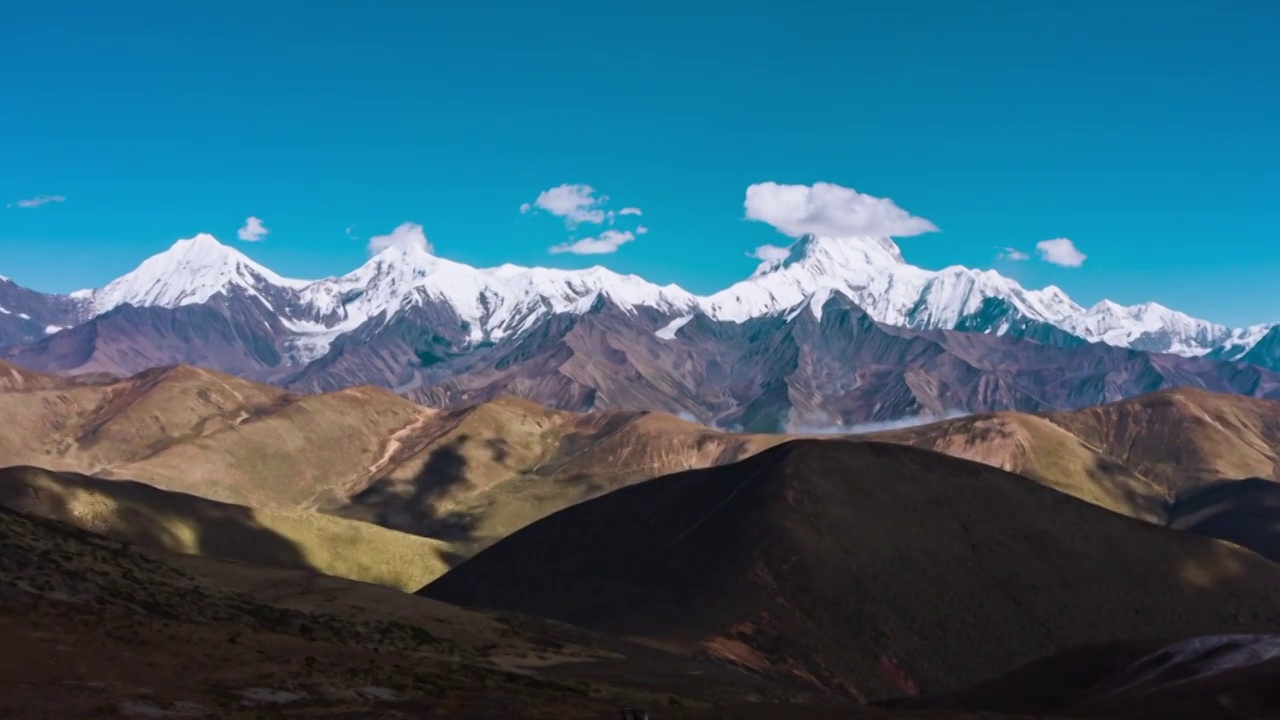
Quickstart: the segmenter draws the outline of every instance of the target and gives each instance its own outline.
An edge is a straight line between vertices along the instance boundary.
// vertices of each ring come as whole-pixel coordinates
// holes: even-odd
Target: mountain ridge
[[[63,297],[23,295],[45,300],[49,316],[67,317],[65,328],[30,342],[33,325],[0,325],[0,357],[33,370],[68,374],[105,373],[124,376],[173,363],[199,365],[301,393],[372,384],[432,405],[459,405],[510,395],[573,411],[619,407],[687,414],[715,426],[773,432],[793,426],[834,426],[960,412],[1071,410],[1180,384],[1265,398],[1280,392],[1280,331],[1229,330],[1150,304],[1126,308],[1108,302],[1084,310],[1056,287],[1030,291],[994,272],[953,267],[933,272],[909,265],[890,238],[801,238],[786,258],[759,266],[756,274],[720,293],[703,297],[597,267],[577,271],[504,265],[482,270],[448,260],[416,245],[388,247],[348,274],[312,282],[282,278],[207,234],[179,242],[104,288]],[[18,292],[0,283],[0,308]],[[1229,335],[1231,344],[1209,350],[1205,343]],[[1106,335],[1115,344],[1088,341]],[[1156,352],[1172,346],[1183,355]]]
[[[573,311],[603,291],[622,306],[649,307],[677,316],[698,313],[733,322],[791,311],[823,293],[842,292],[880,322],[919,329],[955,329],[991,299],[1007,301],[1022,318],[1050,324],[1088,341],[1189,356],[1217,353],[1228,360],[1244,355],[1266,336],[1272,324],[1233,329],[1149,302],[1127,307],[1105,300],[1085,309],[1054,285],[1032,291],[994,271],[951,266],[934,271],[908,264],[894,241],[886,237],[837,238],[805,236],[794,242],[786,259],[761,263],[751,276],[716,293],[700,297],[673,285],[658,286],[634,275],[623,275],[598,266],[575,271],[505,264],[494,268],[476,268],[444,259],[418,246],[388,247],[348,274],[315,280],[286,279],[204,232],[149,258],[132,271],[96,290],[81,290],[58,298],[82,306],[81,321],[123,305],[173,307],[204,302],[220,293],[243,292],[270,307],[296,335],[311,337],[299,359],[315,359],[333,335],[351,331],[361,323],[431,297],[446,302],[469,326],[470,341],[496,340],[527,328],[531,319],[548,313]],[[1003,333],[1008,323],[966,329]]]

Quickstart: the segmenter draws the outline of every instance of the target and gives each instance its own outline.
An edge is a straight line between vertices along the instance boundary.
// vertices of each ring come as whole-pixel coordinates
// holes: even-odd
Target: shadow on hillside
[[[52,473],[39,469],[20,467],[0,470],[0,504],[23,513],[42,517],[103,535],[127,544],[186,554],[197,554],[284,568],[314,570],[304,553],[293,541],[259,525],[249,508],[212,501],[183,493],[166,491],[136,481],[106,480],[68,473]],[[73,503],[72,499],[82,494],[84,498]]]
[[[1169,519],[1170,499],[1159,489],[1151,485],[1141,484],[1131,469],[1117,462],[1102,456],[1095,456],[1088,475],[1102,495],[1113,503],[1113,507],[1127,509],[1124,513],[1138,519],[1162,525]]]
[[[1231,542],[1249,549],[1275,562],[1280,562],[1280,483],[1258,478],[1217,482],[1180,498],[1173,506],[1169,518],[1169,527]]]
[[[460,449],[470,438],[466,435],[460,435],[450,443],[434,449],[414,477],[406,481],[382,477],[356,495],[340,513],[345,516],[368,521],[393,529],[452,543],[467,543],[475,540],[476,517],[460,512],[443,512],[438,507],[454,490],[469,483],[467,476],[467,460]],[[490,452],[505,457],[508,451],[504,442],[489,443]],[[444,557],[452,565],[457,563]]]

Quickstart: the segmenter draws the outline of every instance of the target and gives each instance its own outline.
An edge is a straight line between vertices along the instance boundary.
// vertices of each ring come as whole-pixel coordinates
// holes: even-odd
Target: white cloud
[[[14,207],[28,209],[36,208],[49,203],[60,203],[66,200],[65,196],[57,195],[45,195],[27,199],[19,200],[13,203],[9,203],[6,207]]]
[[[536,207],[566,220],[566,224],[571,228],[583,223],[602,224],[609,215],[600,207],[608,198],[604,196],[598,196],[594,188],[585,184],[571,184],[567,183],[541,192],[532,204],[524,203],[521,207],[521,212],[526,213]]]
[[[997,259],[1015,261],[1025,261],[1030,259],[1030,255],[1027,253],[1011,247],[1006,247],[997,255]]]
[[[635,239],[635,234],[629,231],[621,231],[609,229],[600,233],[598,237],[591,237],[550,247],[549,251],[554,254],[565,253],[584,255],[609,254],[617,251],[620,246]]]
[[[785,185],[772,182],[754,184],[748,187],[744,204],[747,219],[765,222],[786,235],[797,238],[807,234],[835,237],[870,236],[906,237],[939,230],[932,222],[912,215],[887,198],[879,198],[831,183],[819,182],[812,185]]]
[[[356,226],[352,225],[345,228],[345,233],[348,238],[353,240],[357,239],[353,233]]]
[[[1066,238],[1057,238],[1038,242],[1036,247],[1042,260],[1049,263],[1066,267],[1080,267],[1088,257],[1079,251],[1071,240]]]
[[[371,254],[376,254],[391,248],[408,249],[415,249],[430,253],[433,249],[420,224],[409,222],[405,222],[394,229],[390,234],[371,237],[368,242],[368,249]]]
[[[639,224],[635,230],[635,235],[641,235],[645,234],[649,232],[649,228]]]
[[[238,230],[237,235],[240,240],[248,242],[256,242],[265,239],[269,232],[260,218],[253,216],[246,218],[244,226]]]
[[[608,196],[600,195],[591,185],[567,183],[544,191],[531,203],[523,203],[520,207],[520,213],[526,214],[535,210],[541,210],[564,219],[570,229],[582,224],[613,224],[620,216],[641,216],[642,212],[639,208],[630,206],[617,210],[610,210],[605,207],[609,200]]]
[[[752,252],[746,254],[750,257],[769,263],[779,262],[786,259],[790,254],[790,248],[782,246],[768,245],[760,245]]]

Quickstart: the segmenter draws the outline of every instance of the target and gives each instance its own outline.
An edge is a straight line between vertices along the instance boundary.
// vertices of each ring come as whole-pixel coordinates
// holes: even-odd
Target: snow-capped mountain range
[[[307,393],[373,384],[437,408],[479,402],[506,394],[574,411],[621,407],[686,414],[721,427],[771,432],[790,427],[831,427],[953,412],[1069,410],[1166,388],[1188,386],[1261,398],[1280,398],[1280,325],[1233,330],[1152,304],[1124,307],[1106,301],[1084,309],[1055,286],[1032,291],[995,272],[953,267],[932,271],[909,265],[890,239],[806,237],[793,244],[785,258],[763,264],[742,281],[707,297],[599,268],[563,270],[514,266],[476,268],[435,256],[420,246],[391,246],[346,275],[315,280],[286,279],[207,234],[179,241],[100,289],[48,296],[0,279],[0,359],[36,371],[96,376],[127,376],[160,366],[191,364]]]
[[[70,294],[88,318],[124,305],[171,308],[204,303],[221,294],[239,294],[260,302],[296,336],[291,343],[295,362],[306,362],[324,354],[334,339],[370,322],[388,321],[405,308],[428,302],[443,303],[466,323],[471,341],[497,341],[518,334],[548,314],[583,311],[602,295],[623,308],[650,308],[674,318],[661,334],[672,334],[697,313],[732,323],[770,315],[791,315],[809,306],[816,314],[832,292],[846,296],[880,323],[917,329],[963,329],[1002,334],[1016,323],[1041,322],[1086,340],[1146,351],[1232,359],[1244,355],[1272,331],[1272,324],[1237,329],[1189,316],[1152,302],[1126,307],[1106,300],[1085,309],[1055,286],[1032,291],[995,272],[954,266],[934,271],[909,265],[892,239],[805,237],[795,243],[783,260],[762,263],[750,277],[710,296],[697,296],[674,285],[661,286],[602,268],[566,270],[508,265],[481,269],[443,259],[419,248],[389,247],[347,275],[312,281],[284,278],[206,233],[180,241],[104,287]]]

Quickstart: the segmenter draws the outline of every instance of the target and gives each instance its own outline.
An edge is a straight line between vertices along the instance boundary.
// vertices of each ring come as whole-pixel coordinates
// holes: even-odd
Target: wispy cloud
[[[635,231],[636,235],[643,235],[649,232],[649,228],[643,225],[638,225]]]
[[[245,224],[238,230],[237,235],[240,240],[248,242],[257,242],[265,239],[269,233],[269,229],[265,227],[262,220],[255,216],[251,216],[245,219]]]
[[[831,183],[819,182],[812,185],[786,185],[773,182],[752,184],[747,189],[744,204],[747,219],[765,222],[787,236],[798,238],[808,234],[835,237],[874,236],[902,237],[937,231],[937,227],[930,221],[912,215],[889,199],[869,195]]]
[[[846,426],[839,423],[825,424],[803,423],[790,423],[786,429],[787,433],[801,435],[848,435],[865,434],[913,427],[969,416],[969,412],[958,409],[947,409],[940,415],[926,414],[907,416],[889,420],[864,422]]]
[[[1025,261],[1030,259],[1030,254],[1011,247],[1005,247],[997,254],[997,259],[1001,260],[1018,261]]]
[[[634,207],[625,207],[618,211],[618,215],[634,215],[638,216],[642,215],[642,211],[638,208]]]
[[[34,209],[50,203],[60,203],[66,200],[65,196],[57,195],[43,195],[32,198],[20,200],[7,204],[7,207],[11,208]]]
[[[354,235],[355,225],[345,227],[345,234],[348,238],[354,240],[359,239]]]
[[[1042,260],[1049,263],[1065,267],[1080,267],[1088,257],[1078,249],[1069,238],[1057,238],[1038,242],[1036,248]]]
[[[394,229],[390,234],[371,237],[368,242],[368,249],[371,254],[377,254],[391,248],[410,250],[414,249],[430,253],[433,249],[421,225],[413,222],[405,222]]]
[[[782,246],[768,245],[762,245],[746,255],[766,263],[775,263],[786,259],[790,254],[790,248]]]
[[[550,253],[568,253],[580,255],[593,255],[614,253],[624,244],[635,240],[635,234],[629,231],[623,231],[608,229],[601,232],[598,237],[590,237],[560,244],[549,248]]]

